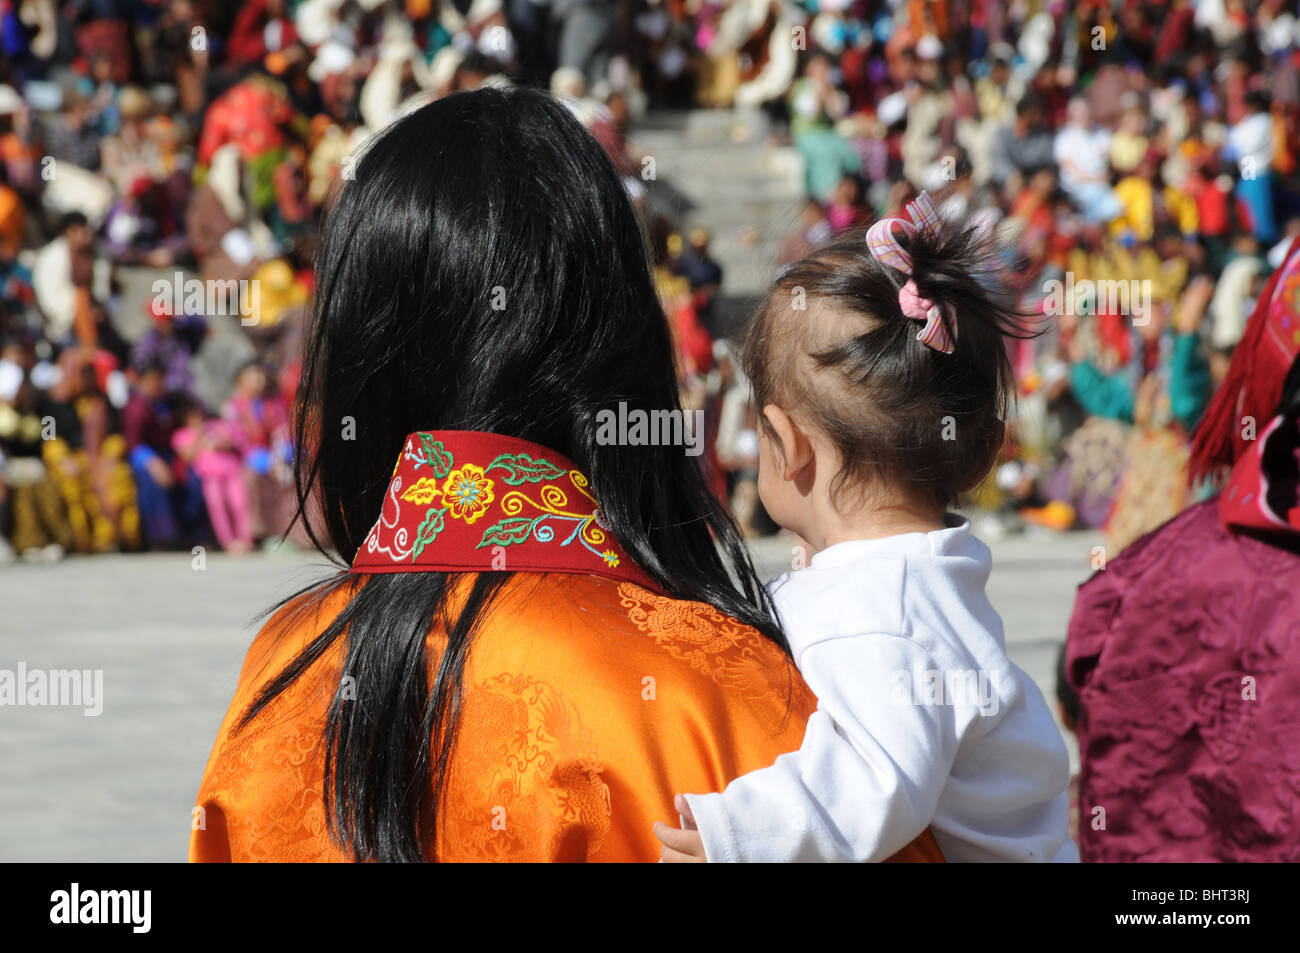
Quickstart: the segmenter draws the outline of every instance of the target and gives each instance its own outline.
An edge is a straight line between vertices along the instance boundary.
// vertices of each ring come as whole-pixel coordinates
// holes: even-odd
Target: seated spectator
[[[1109,132],[1092,125],[1088,103],[1081,96],[1070,101],[1068,109],[1068,122],[1057,134],[1054,144],[1054,157],[1060,168],[1060,180],[1063,188],[1080,209],[1085,219],[1092,222],[1107,223],[1121,213],[1122,206],[1110,185],[1107,159],[1111,137]]]
[[[145,309],[151,320],[151,328],[137,342],[132,350],[131,362],[137,369],[154,363],[164,370],[164,392],[169,396],[193,396],[194,385],[191,361],[202,345],[207,333],[207,323],[202,315],[192,314],[172,315],[172,303],[159,301],[156,297],[147,301]]]
[[[196,475],[175,455],[172,439],[178,424],[167,401],[165,367],[155,359],[140,370],[134,391],[123,412],[123,432],[129,452],[129,461],[136,484],[144,544],[151,549],[170,549],[191,546],[206,539],[207,529],[201,485]]]
[[[225,420],[208,418],[199,404],[188,401],[180,415],[184,422],[173,434],[172,445],[180,459],[184,461],[199,479],[209,518],[219,544],[227,553],[240,554],[252,551],[254,543],[249,488],[243,472],[240,455],[236,447],[233,427]]]
[[[990,177],[993,184],[1001,189],[1014,179],[1024,180],[1041,171],[1055,168],[1053,136],[1045,126],[1045,106],[1040,96],[1029,92],[1017,103],[1014,120],[1000,128],[994,135],[991,148],[992,159]]]
[[[76,547],[76,539],[61,498],[55,478],[43,461],[44,441],[52,411],[51,400],[30,380],[35,357],[29,349],[12,346],[5,351],[5,393],[0,393],[0,457],[3,461],[12,548],[27,561],[54,562]]]
[[[254,538],[274,540],[289,531],[297,511],[297,500],[292,477],[293,448],[287,403],[277,394],[270,392],[266,373],[259,363],[253,361],[245,364],[236,376],[234,393],[224,407],[223,417],[230,427],[234,447],[241,456],[251,504],[251,533]],[[301,531],[301,524],[297,524],[294,531]]]

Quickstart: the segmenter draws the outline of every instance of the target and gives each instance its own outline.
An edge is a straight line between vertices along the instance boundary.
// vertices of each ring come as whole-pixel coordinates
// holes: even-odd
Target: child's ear
[[[796,420],[775,404],[768,404],[761,411],[771,428],[783,461],[782,478],[789,481],[812,462],[814,454],[812,445],[806,434]]]

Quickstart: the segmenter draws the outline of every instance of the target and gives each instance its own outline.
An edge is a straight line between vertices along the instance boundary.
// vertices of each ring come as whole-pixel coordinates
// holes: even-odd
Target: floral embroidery
[[[437,486],[437,480],[429,478],[422,478],[401,494],[401,498],[420,505],[425,505],[434,501],[441,493]]]
[[[486,470],[503,469],[508,473],[503,479],[508,485],[517,486],[526,481],[533,483],[558,478],[564,473],[563,469],[550,461],[540,457],[535,459],[524,453],[517,454],[500,454],[487,466]]]
[[[446,477],[454,464],[454,457],[445,447],[442,441],[433,439],[432,435],[427,433],[419,433],[423,452],[423,458],[417,458],[416,470],[423,464],[430,466],[436,477],[441,478]]]
[[[431,508],[426,513],[425,517],[417,529],[416,539],[413,545],[413,552],[412,559],[417,558],[427,545],[435,540],[438,534],[444,528],[446,508]]]
[[[494,499],[493,480],[484,476],[484,469],[468,463],[448,475],[442,490],[442,498],[448,505],[452,517],[463,520],[470,525],[485,513]]]
[[[567,474],[572,485],[590,505],[589,512],[580,506],[571,506],[568,494],[561,488],[553,484],[542,487],[536,500],[520,490],[512,490],[502,498],[501,509],[509,516],[487,529],[476,549],[491,545],[511,545],[524,542],[531,537],[542,543],[551,542],[555,536],[553,521],[574,523],[573,529],[559,545],[568,547],[575,539],[610,566],[618,566],[617,556],[610,562],[611,550],[601,551],[598,547],[605,543],[607,536],[596,521],[598,513],[594,498],[587,492],[588,480],[575,468]],[[535,516],[519,516],[528,505],[542,512]]]
[[[485,432],[463,431],[413,432],[404,443],[378,517],[353,559],[353,571],[543,571],[593,573],[656,588],[654,581],[626,555],[604,521],[586,476],[562,455],[526,441]],[[508,566],[501,548],[512,548]]]

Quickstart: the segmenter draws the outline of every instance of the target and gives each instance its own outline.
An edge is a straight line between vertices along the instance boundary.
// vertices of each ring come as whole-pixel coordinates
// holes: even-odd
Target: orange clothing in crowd
[[[7,186],[0,186],[0,258],[13,259],[21,248],[25,224],[25,211],[18,193]]]

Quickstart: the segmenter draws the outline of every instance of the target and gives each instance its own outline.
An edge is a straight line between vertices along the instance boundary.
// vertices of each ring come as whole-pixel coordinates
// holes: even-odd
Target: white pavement
[[[208,555],[204,571],[194,570],[189,554],[77,557],[52,566],[17,565],[0,568],[0,669],[102,669],[103,714],[87,717],[80,708],[0,706],[0,861],[173,861],[185,858],[192,802],[214,736],[235,687],[242,656],[257,626],[256,616],[275,601],[329,571],[322,557]],[[1009,652],[1052,700],[1054,655],[1064,635],[1076,585],[1088,576],[1089,551],[1099,540],[1090,534],[1017,537],[994,544],[993,602],[1005,619]],[[770,540],[754,547],[760,570],[772,575],[787,568],[790,552],[784,541]]]

